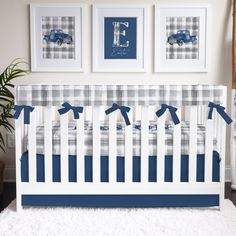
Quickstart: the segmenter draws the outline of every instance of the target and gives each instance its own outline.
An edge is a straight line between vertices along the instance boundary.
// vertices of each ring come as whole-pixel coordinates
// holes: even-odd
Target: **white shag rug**
[[[197,235],[201,236],[206,235],[218,235],[231,236],[236,235],[236,209],[231,201],[225,199],[224,205],[220,212],[217,208],[178,208],[120,209],[102,209],[88,208],[56,207],[52,208],[48,207],[28,207],[18,214],[15,210],[15,200],[0,214],[0,235],[14,236],[41,235],[39,236],[50,235],[58,235],[99,236],[112,235],[131,236],[148,235],[146,236],[161,235],[168,235],[172,236],[183,235]]]

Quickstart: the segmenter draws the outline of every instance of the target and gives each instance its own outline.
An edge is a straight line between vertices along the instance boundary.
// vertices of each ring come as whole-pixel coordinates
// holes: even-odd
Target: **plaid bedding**
[[[223,86],[209,85],[18,85],[16,88],[16,92],[15,101],[17,105],[46,106],[61,106],[62,103],[67,102],[73,105],[88,106],[99,105],[110,106],[114,103],[118,103],[120,105],[132,106],[133,105],[159,105],[163,103],[174,106],[199,105],[207,105],[210,101],[219,104],[223,104]]]
[[[125,156],[125,123],[120,121],[117,125],[117,156]],[[140,156],[141,152],[141,127],[140,122],[133,122],[133,156]],[[101,122],[100,130],[101,136],[101,155],[108,156],[109,150],[109,128],[108,123]],[[165,155],[173,155],[173,122],[169,121],[165,125]],[[157,155],[157,125],[153,122],[149,122],[149,155]],[[76,125],[74,122],[70,122],[68,128],[68,149],[70,155],[76,155]],[[186,122],[182,122],[181,145],[181,154],[185,155],[189,154],[189,124]],[[85,155],[92,155],[92,122],[85,122],[85,142],[84,140]],[[60,123],[53,123],[52,136],[53,135],[52,145],[53,149],[51,153],[60,155]],[[197,154],[205,154],[205,130],[204,126],[198,124],[197,139]],[[37,139],[37,154],[44,154],[44,125],[37,126],[37,131],[36,135]],[[25,149],[27,146],[27,140],[25,136]],[[216,146],[216,140],[214,140],[214,149]]]

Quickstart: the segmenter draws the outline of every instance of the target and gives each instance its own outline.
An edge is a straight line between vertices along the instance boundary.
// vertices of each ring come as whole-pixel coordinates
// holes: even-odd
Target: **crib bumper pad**
[[[83,106],[97,105],[106,106],[110,106],[114,103],[125,106],[140,105],[155,105],[168,104],[173,106],[200,105],[208,105],[209,101],[218,104],[223,104],[223,90],[224,86],[217,85],[18,85],[16,88],[15,103],[18,105],[45,106],[61,106],[62,103],[67,102],[71,104]]]
[[[101,122],[100,128],[101,140],[101,156],[108,156],[109,152],[109,125],[105,122]],[[85,122],[84,129],[84,151],[85,155],[91,156],[93,147],[92,136],[93,127],[91,122]],[[133,156],[141,156],[141,126],[140,122],[133,122]],[[125,150],[125,126],[126,126],[124,122],[118,122],[117,125],[117,156],[124,156]],[[173,151],[173,128],[174,124],[170,121],[166,121],[165,128],[165,155],[172,155]],[[157,151],[157,124],[154,122],[149,122],[149,156],[156,155]],[[189,122],[181,122],[181,154],[188,155],[189,153]],[[71,155],[76,155],[76,137],[77,139],[76,130],[76,122],[70,122],[68,128],[68,153]],[[60,155],[60,134],[61,136],[60,127],[60,123],[53,122],[52,131],[52,154]],[[197,134],[197,154],[205,154],[205,127],[202,125],[198,125]],[[44,154],[44,126],[42,125],[37,126],[36,139],[36,144],[37,148],[36,152],[39,154]],[[27,143],[28,139],[25,135],[24,142],[24,149],[26,152],[28,144]],[[214,150],[216,150],[216,139],[214,139]]]

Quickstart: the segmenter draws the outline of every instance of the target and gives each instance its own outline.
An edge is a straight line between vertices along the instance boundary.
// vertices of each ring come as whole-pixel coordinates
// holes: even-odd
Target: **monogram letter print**
[[[125,36],[126,34],[126,30],[122,30],[121,32],[120,28],[120,25],[124,25],[127,29],[129,27],[129,23],[127,22],[113,22],[114,30],[113,42],[112,46],[115,47],[129,47],[129,41],[127,41],[123,44],[122,44],[120,35]]]
[[[136,59],[136,43],[137,31],[136,18],[134,17],[105,17],[104,20],[104,59]]]

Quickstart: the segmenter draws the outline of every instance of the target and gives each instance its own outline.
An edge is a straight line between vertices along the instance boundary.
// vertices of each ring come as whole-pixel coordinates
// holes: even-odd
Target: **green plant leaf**
[[[5,153],[4,145],[5,147],[5,142],[3,137],[1,133],[0,134],[0,144],[1,148]]]
[[[13,125],[10,123],[10,119],[14,117],[11,113],[11,112],[14,106],[14,95],[11,91],[11,89],[15,87],[14,86],[11,82],[13,80],[18,77],[26,75],[28,73],[28,69],[22,69],[21,66],[27,66],[28,68],[28,63],[23,61],[19,58],[13,60],[10,64],[0,75],[0,127],[4,129],[9,132],[12,132],[14,129]],[[5,150],[5,142],[2,134],[0,130],[0,150],[1,148],[4,152]]]
[[[5,97],[1,96],[0,95],[0,100],[10,103],[11,101],[12,100]]]

